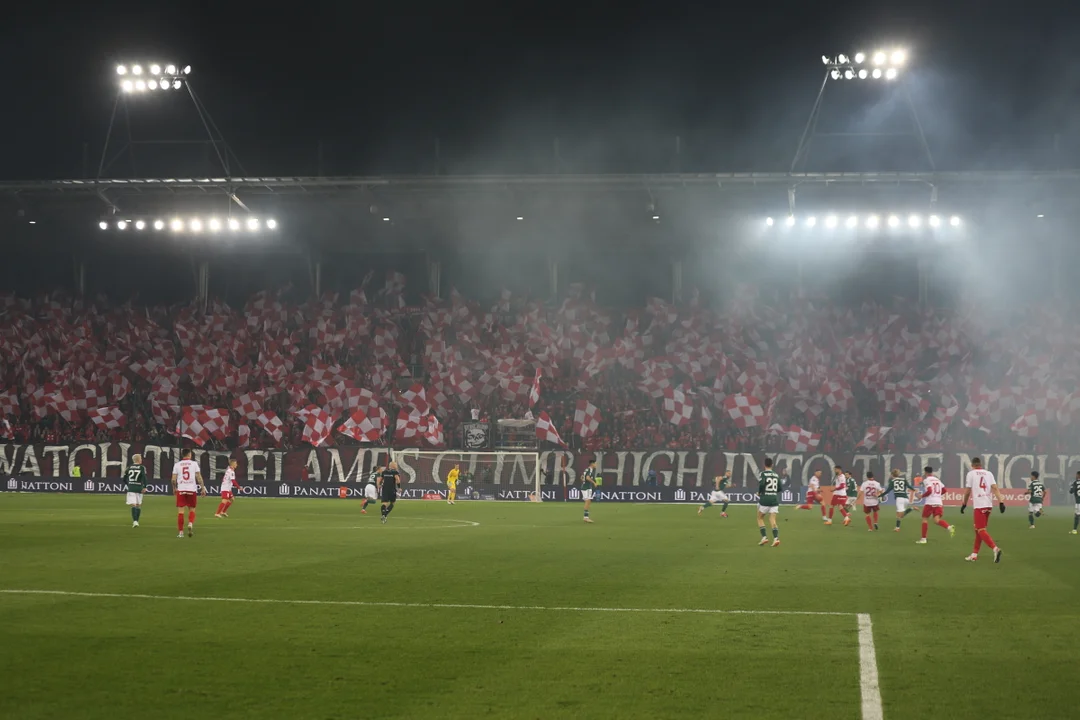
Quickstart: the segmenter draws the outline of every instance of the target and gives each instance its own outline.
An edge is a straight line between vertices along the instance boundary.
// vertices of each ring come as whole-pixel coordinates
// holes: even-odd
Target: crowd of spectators
[[[642,389],[640,373],[622,363],[609,366],[585,388],[581,388],[580,369],[573,362],[563,362],[543,376],[539,403],[509,401],[498,392],[464,402],[455,397],[438,412],[447,447],[462,447],[462,425],[475,416],[489,422],[502,418],[520,418],[543,411],[551,417],[563,439],[573,447],[588,450],[641,449],[718,450],[783,450],[785,436],[767,433],[766,426],[740,427],[720,409],[714,408],[709,426],[695,420],[678,426],[668,421],[661,411],[661,400]],[[873,390],[864,387],[855,376],[848,378],[855,399],[844,409],[823,406],[816,415],[799,412],[788,402],[780,401],[771,422],[798,426],[821,437],[814,450],[840,452],[853,450],[871,427],[893,427],[875,447],[875,452],[888,452],[961,446],[993,448],[1002,452],[1056,452],[1072,441],[1068,425],[1044,421],[1034,437],[1023,437],[1009,430],[1011,416],[973,428],[957,419],[930,443],[920,439],[922,418],[915,408],[904,407],[887,413]],[[174,429],[156,420],[147,399],[148,381],[129,373],[134,388],[117,403],[126,418],[125,426],[106,430],[83,416],[71,423],[55,414],[34,418],[26,397],[20,397],[20,407],[7,415],[0,434],[20,443],[99,442],[114,440],[160,444],[179,442]],[[393,379],[398,390],[427,381],[426,334],[421,312],[403,312],[383,319],[397,325],[397,350],[407,371]],[[370,381],[376,364],[372,344],[328,349],[306,334],[293,335],[297,370],[316,362],[350,368],[362,382]],[[284,391],[267,395],[264,405],[287,423],[280,442],[258,429],[251,433],[246,446],[285,449],[303,447],[303,419],[294,414],[296,399]],[[209,397],[186,380],[180,386],[180,405],[211,404],[229,409],[243,388]],[[573,423],[575,403],[583,397],[600,410],[599,431],[587,438],[576,436]],[[401,403],[400,396],[390,391],[380,402],[390,420],[385,442],[394,443],[394,421]],[[0,390],[19,387],[13,364],[7,363],[0,378]],[[146,313],[167,328],[178,309],[156,308]],[[635,310],[611,310],[612,328],[621,327]],[[228,448],[238,445],[236,435],[223,440],[210,438],[207,447]],[[559,307],[547,306],[541,309],[553,327],[558,321]],[[328,443],[354,445],[357,441],[335,432]],[[960,384],[953,393],[961,408],[969,402]],[[669,336],[660,328],[655,346],[662,347]],[[306,398],[315,405],[321,400],[316,388]],[[738,391],[728,377],[724,391]],[[765,337],[766,355],[776,347]]]

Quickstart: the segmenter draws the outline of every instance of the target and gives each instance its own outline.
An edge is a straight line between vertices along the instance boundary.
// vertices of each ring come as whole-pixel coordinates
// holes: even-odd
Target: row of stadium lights
[[[231,218],[224,220],[216,218],[203,219],[199,218],[188,219],[174,218],[168,221],[161,219],[150,220],[142,219],[124,219],[111,221],[101,220],[98,225],[101,230],[115,229],[121,231],[132,229],[139,231],[150,229],[157,231],[170,230],[177,233],[186,232],[192,233],[229,231],[236,232],[242,231],[257,232],[264,228],[268,230],[276,230],[278,226],[277,221],[271,218],[261,222],[256,216],[243,219]]]
[[[141,65],[119,65],[115,68],[120,81],[120,89],[126,93],[132,93],[159,90],[179,90],[183,85],[183,79],[191,74],[191,65],[180,67],[170,64],[164,66],[154,63],[145,68]]]
[[[901,49],[889,51],[879,50],[868,57],[864,52],[858,52],[852,57],[842,54],[835,57],[822,56],[823,64],[832,68],[829,75],[833,80],[876,79],[894,80],[898,77],[900,69],[907,62],[907,52]]]
[[[820,223],[827,229],[835,229],[842,225],[849,229],[856,229],[860,227],[873,230],[882,227],[882,216],[872,214],[862,219],[857,215],[849,215],[842,223],[839,216],[832,214],[824,217]],[[920,229],[925,225],[935,229],[948,225],[953,228],[959,228],[962,224],[961,218],[954,215],[946,218],[936,215],[931,215],[924,219],[922,215],[913,214],[906,217],[906,227],[913,229]],[[897,229],[904,225],[905,221],[898,215],[893,214],[886,217],[884,223],[888,228]],[[813,214],[803,220],[804,227],[813,228],[819,226],[819,218]],[[789,215],[780,224],[784,227],[791,228],[796,226],[797,220],[795,216]],[[766,226],[771,228],[779,223],[774,218],[768,217],[765,221]]]

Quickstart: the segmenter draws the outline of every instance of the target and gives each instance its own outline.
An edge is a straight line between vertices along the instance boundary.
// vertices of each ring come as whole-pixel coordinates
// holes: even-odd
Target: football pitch
[[[732,507],[726,520],[715,507],[698,517],[694,507],[594,503],[592,525],[583,524],[580,504],[401,501],[384,527],[375,508],[362,516],[359,501],[239,499],[226,519],[213,519],[217,498],[201,498],[195,538],[177,539],[171,497],[147,497],[140,528],[133,529],[122,497],[3,494],[0,505],[0,718],[43,718],[547,718],[972,718],[1073,717],[1077,712],[1073,683],[1080,640],[1080,536],[1071,536],[1072,508],[1054,508],[1030,531],[1022,508],[994,515],[989,528],[1005,554],[998,566],[986,550],[976,564],[963,562],[972,545],[971,518],[949,507],[945,518],[959,527],[955,538],[931,525],[928,545],[918,547],[919,518],[911,514],[895,534],[891,507],[882,514],[882,531],[869,534],[859,514],[850,527],[822,525],[819,512],[782,508],[780,548],[760,547],[752,507]]]

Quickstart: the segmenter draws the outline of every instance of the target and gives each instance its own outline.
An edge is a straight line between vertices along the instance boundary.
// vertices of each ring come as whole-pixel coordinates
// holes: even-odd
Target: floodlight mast
[[[937,170],[920,121],[904,78],[904,69],[908,61],[908,52],[900,48],[877,50],[870,53],[858,52],[851,56],[843,54],[821,57],[826,72],[800,139],[789,171],[795,174],[801,163],[804,169],[813,139],[819,135],[817,131],[826,87],[830,81],[860,81],[898,83],[911,120],[912,132],[899,134],[905,137],[915,136],[930,172]],[[893,133],[846,133],[827,133],[832,136],[854,137],[863,136],[897,136]]]
[[[134,168],[134,147],[138,144],[150,145],[181,144],[191,140],[135,141],[132,136],[128,99],[145,96],[147,101],[153,101],[153,96],[185,90],[195,109],[206,136],[206,140],[193,141],[199,144],[210,144],[226,180],[233,178],[233,165],[244,174],[243,166],[229,146],[210,114],[195,92],[191,82],[191,66],[153,62],[144,64],[123,64],[115,66],[114,74],[117,84],[117,91],[98,168],[97,179],[101,179],[105,172],[127,152]],[[109,152],[115,130],[117,110],[123,108],[128,140],[110,157]],[[229,195],[241,208],[248,209],[231,191]]]

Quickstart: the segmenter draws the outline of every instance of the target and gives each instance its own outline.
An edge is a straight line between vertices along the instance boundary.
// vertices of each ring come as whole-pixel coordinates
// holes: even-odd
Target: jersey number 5
[[[188,467],[186,467],[186,466],[182,468],[182,476],[185,481],[186,481],[191,479],[190,474]]]

